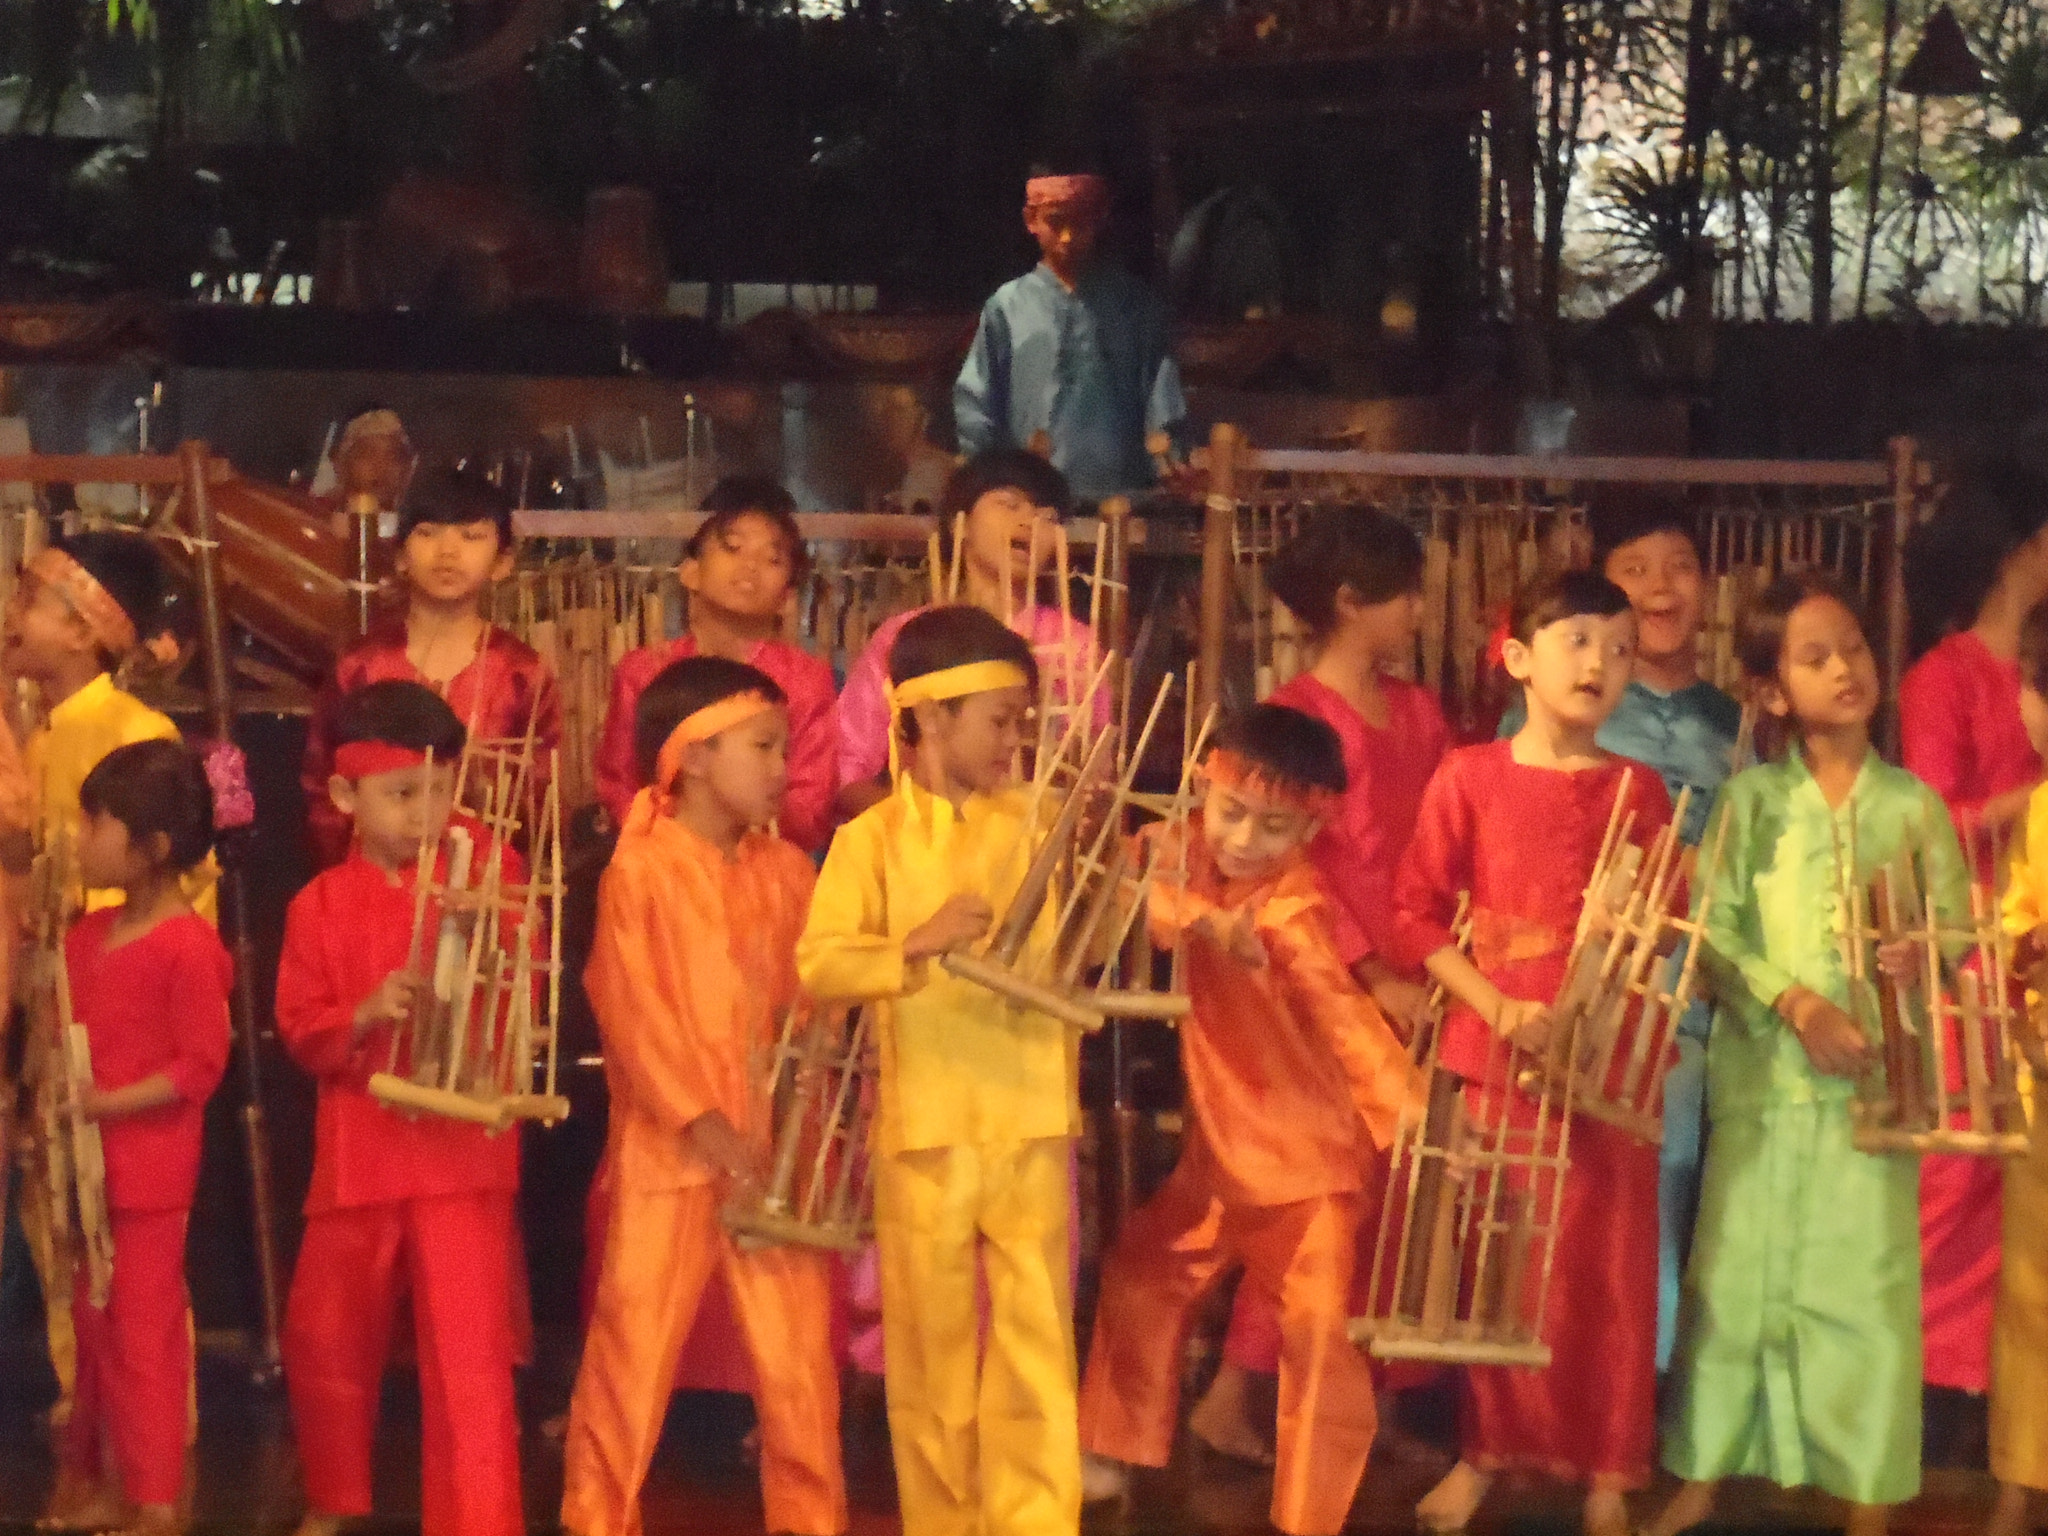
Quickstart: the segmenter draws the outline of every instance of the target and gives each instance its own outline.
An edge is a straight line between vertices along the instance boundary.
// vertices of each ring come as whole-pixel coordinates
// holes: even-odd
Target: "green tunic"
[[[1945,922],[1967,923],[1967,877],[1950,821],[1939,796],[1913,776],[1870,755],[1842,807],[1833,812],[1797,750],[1785,761],[1752,768],[1728,782],[1717,814],[1730,819],[1723,858],[1712,885],[1702,966],[1716,1003],[1708,1056],[1710,1133],[1695,1240],[1681,1302],[1674,1393],[1662,1451],[1667,1468],[1690,1480],[1754,1474],[1788,1487],[1811,1484],[1856,1503],[1891,1504],[1918,1493],[1921,1427],[1921,1333],[1917,1158],[1863,1155],[1850,1145],[1850,1081],[1820,1075],[1771,1005],[1795,982],[1851,1008],[1851,991],[1837,943],[1836,849],[1854,850],[1859,885],[1909,843],[1923,846],[1924,877]],[[1876,1032],[1868,1000],[1857,1011]]]

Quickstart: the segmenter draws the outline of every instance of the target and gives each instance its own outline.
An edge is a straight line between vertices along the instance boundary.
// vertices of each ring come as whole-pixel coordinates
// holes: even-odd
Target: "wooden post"
[[[1883,685],[1884,710],[1880,744],[1886,755],[1896,760],[1901,750],[1898,701],[1908,642],[1908,607],[1904,573],[1908,539],[1919,520],[1917,505],[1919,458],[1915,439],[1903,436],[1892,439],[1889,448],[1893,497],[1892,547],[1885,589],[1885,647]]]
[[[1205,718],[1219,700],[1230,626],[1233,581],[1232,554],[1236,517],[1236,457],[1244,445],[1243,433],[1226,422],[1213,426],[1210,439],[1210,489],[1204,513],[1201,561],[1201,601],[1199,623],[1199,664],[1192,710],[1195,719]]]
[[[248,935],[246,885],[239,855],[227,851],[222,860],[220,927],[234,959],[235,981],[230,1000],[232,1021],[244,1064],[246,1095],[242,1116],[245,1147],[249,1162],[253,1241],[261,1308],[259,1379],[273,1381],[280,1372],[281,1291],[276,1246],[271,1177],[254,981],[255,959]],[[186,499],[190,507],[198,583],[209,727],[218,742],[232,745],[235,716],[219,575],[217,531],[208,497],[208,449],[204,442],[188,441],[180,447]]]

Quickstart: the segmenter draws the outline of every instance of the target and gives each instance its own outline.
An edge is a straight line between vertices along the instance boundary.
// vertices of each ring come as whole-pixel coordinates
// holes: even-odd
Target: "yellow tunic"
[[[45,838],[55,833],[75,834],[80,818],[79,792],[85,779],[102,758],[120,747],[147,740],[180,740],[180,733],[173,720],[117,687],[104,672],[50,710],[46,722],[32,734],[23,753],[26,774],[36,806],[38,827]],[[210,857],[184,879],[185,888],[196,909],[210,921],[217,921],[215,890],[219,870]],[[118,889],[84,891],[84,909],[89,911],[120,903],[122,896]]]
[[[2005,1162],[2001,1282],[1994,1328],[1991,1421],[1991,1471],[2000,1481],[2048,1490],[2048,1101],[2022,1064],[2023,1082],[2032,1110],[2032,1142],[2027,1156]],[[2019,936],[2048,922],[2048,785],[2033,792],[2027,811],[2024,851],[2014,859],[2004,904],[2007,931]]]
[[[961,809],[920,789],[905,775],[893,795],[838,831],[819,877],[796,963],[805,989],[820,999],[858,1001],[874,1008],[881,1050],[875,1181],[888,1405],[904,1536],[1075,1536],[1081,1496],[1069,1244],[1069,1141],[1078,1123],[1075,1038],[1064,1024],[1013,1006],[929,962],[906,963],[902,940],[957,893],[980,893],[1001,920],[1030,863],[1029,794],[1021,789],[971,797]],[[1043,954],[1055,919],[1041,911],[1024,954]],[[983,1349],[975,1296],[985,1279],[989,1337]]]

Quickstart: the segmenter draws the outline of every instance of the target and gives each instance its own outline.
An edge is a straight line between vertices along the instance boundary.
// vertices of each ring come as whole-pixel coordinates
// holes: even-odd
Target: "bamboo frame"
[[[1547,1368],[1552,1352],[1539,1336],[1555,1262],[1571,1123],[1569,1096],[1553,1089],[1529,1054],[1494,1035],[1484,1077],[1463,1081],[1441,1062],[1448,997],[1440,986],[1433,995],[1434,1016],[1413,1041],[1412,1058],[1427,1074],[1430,1088],[1426,1114],[1397,1133],[1375,1246],[1365,1313],[1351,1320],[1350,1336],[1380,1359]],[[1461,950],[1470,941],[1469,900],[1461,899],[1453,930]]]
[[[1874,1018],[1876,1051],[1851,1100],[1852,1142],[1862,1152],[2015,1157],[2029,1152],[2029,1122],[2016,1067],[2032,1025],[2016,1000],[2011,946],[1991,891],[1973,879],[1968,926],[1945,927],[1923,879],[1925,839],[1902,848],[1867,878],[1858,859],[1852,801],[1848,838],[1835,847],[1834,881],[1843,917],[1839,942],[1853,1000],[1867,1029]],[[1879,946],[1899,946],[1911,953],[1912,975],[1900,979],[1874,964]]]

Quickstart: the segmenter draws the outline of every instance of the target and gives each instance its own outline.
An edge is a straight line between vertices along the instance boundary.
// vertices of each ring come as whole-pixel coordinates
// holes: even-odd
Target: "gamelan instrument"
[[[1908,843],[1866,883],[1856,856],[1853,808],[1845,847],[1838,838],[1835,862],[1836,892],[1843,918],[1839,941],[1856,1013],[1868,1031],[1874,1019],[1877,1051],[1851,1102],[1853,1146],[1868,1153],[1946,1153],[1998,1157],[2023,1156],[2029,1149],[2029,1124],[2016,1070],[2018,1053],[2038,1040],[2013,978],[2011,945],[1989,891],[1973,881],[1968,926],[1947,925],[1930,897],[1923,849]],[[1896,976],[1875,962],[1880,946],[1910,954],[1908,973]]]
[[[456,805],[480,799],[482,815],[450,823],[440,839],[423,842],[416,874],[414,918],[408,969],[426,981],[412,1015],[393,1031],[386,1067],[368,1081],[370,1095],[396,1111],[439,1115],[501,1131],[524,1119],[555,1124],[569,1114],[569,1103],[556,1088],[560,1008],[563,878],[558,780],[551,774],[528,845],[525,880],[507,880],[506,855],[519,839],[534,768],[531,727],[524,741],[471,743],[457,771]]]
[[[758,1107],[772,1129],[772,1157],[766,1186],[748,1196],[735,1196],[721,1212],[723,1223],[743,1247],[785,1243],[851,1254],[873,1236],[870,1135],[876,1100],[877,1049],[865,1010],[815,1008],[787,1012],[764,1072],[756,1074],[764,1102]]]
[[[1492,1031],[1485,1073],[1467,1081],[1442,1064],[1447,993],[1436,989],[1432,1020],[1418,1032],[1411,1053],[1430,1083],[1422,1122],[1404,1125],[1395,1138],[1364,1315],[1352,1318],[1350,1336],[1378,1358],[1470,1365],[1548,1366],[1552,1353],[1539,1334],[1555,1258],[1569,1145],[1569,1091],[1556,1087],[1533,1056]],[[1470,939],[1469,903],[1462,898],[1454,929],[1461,950]]]

